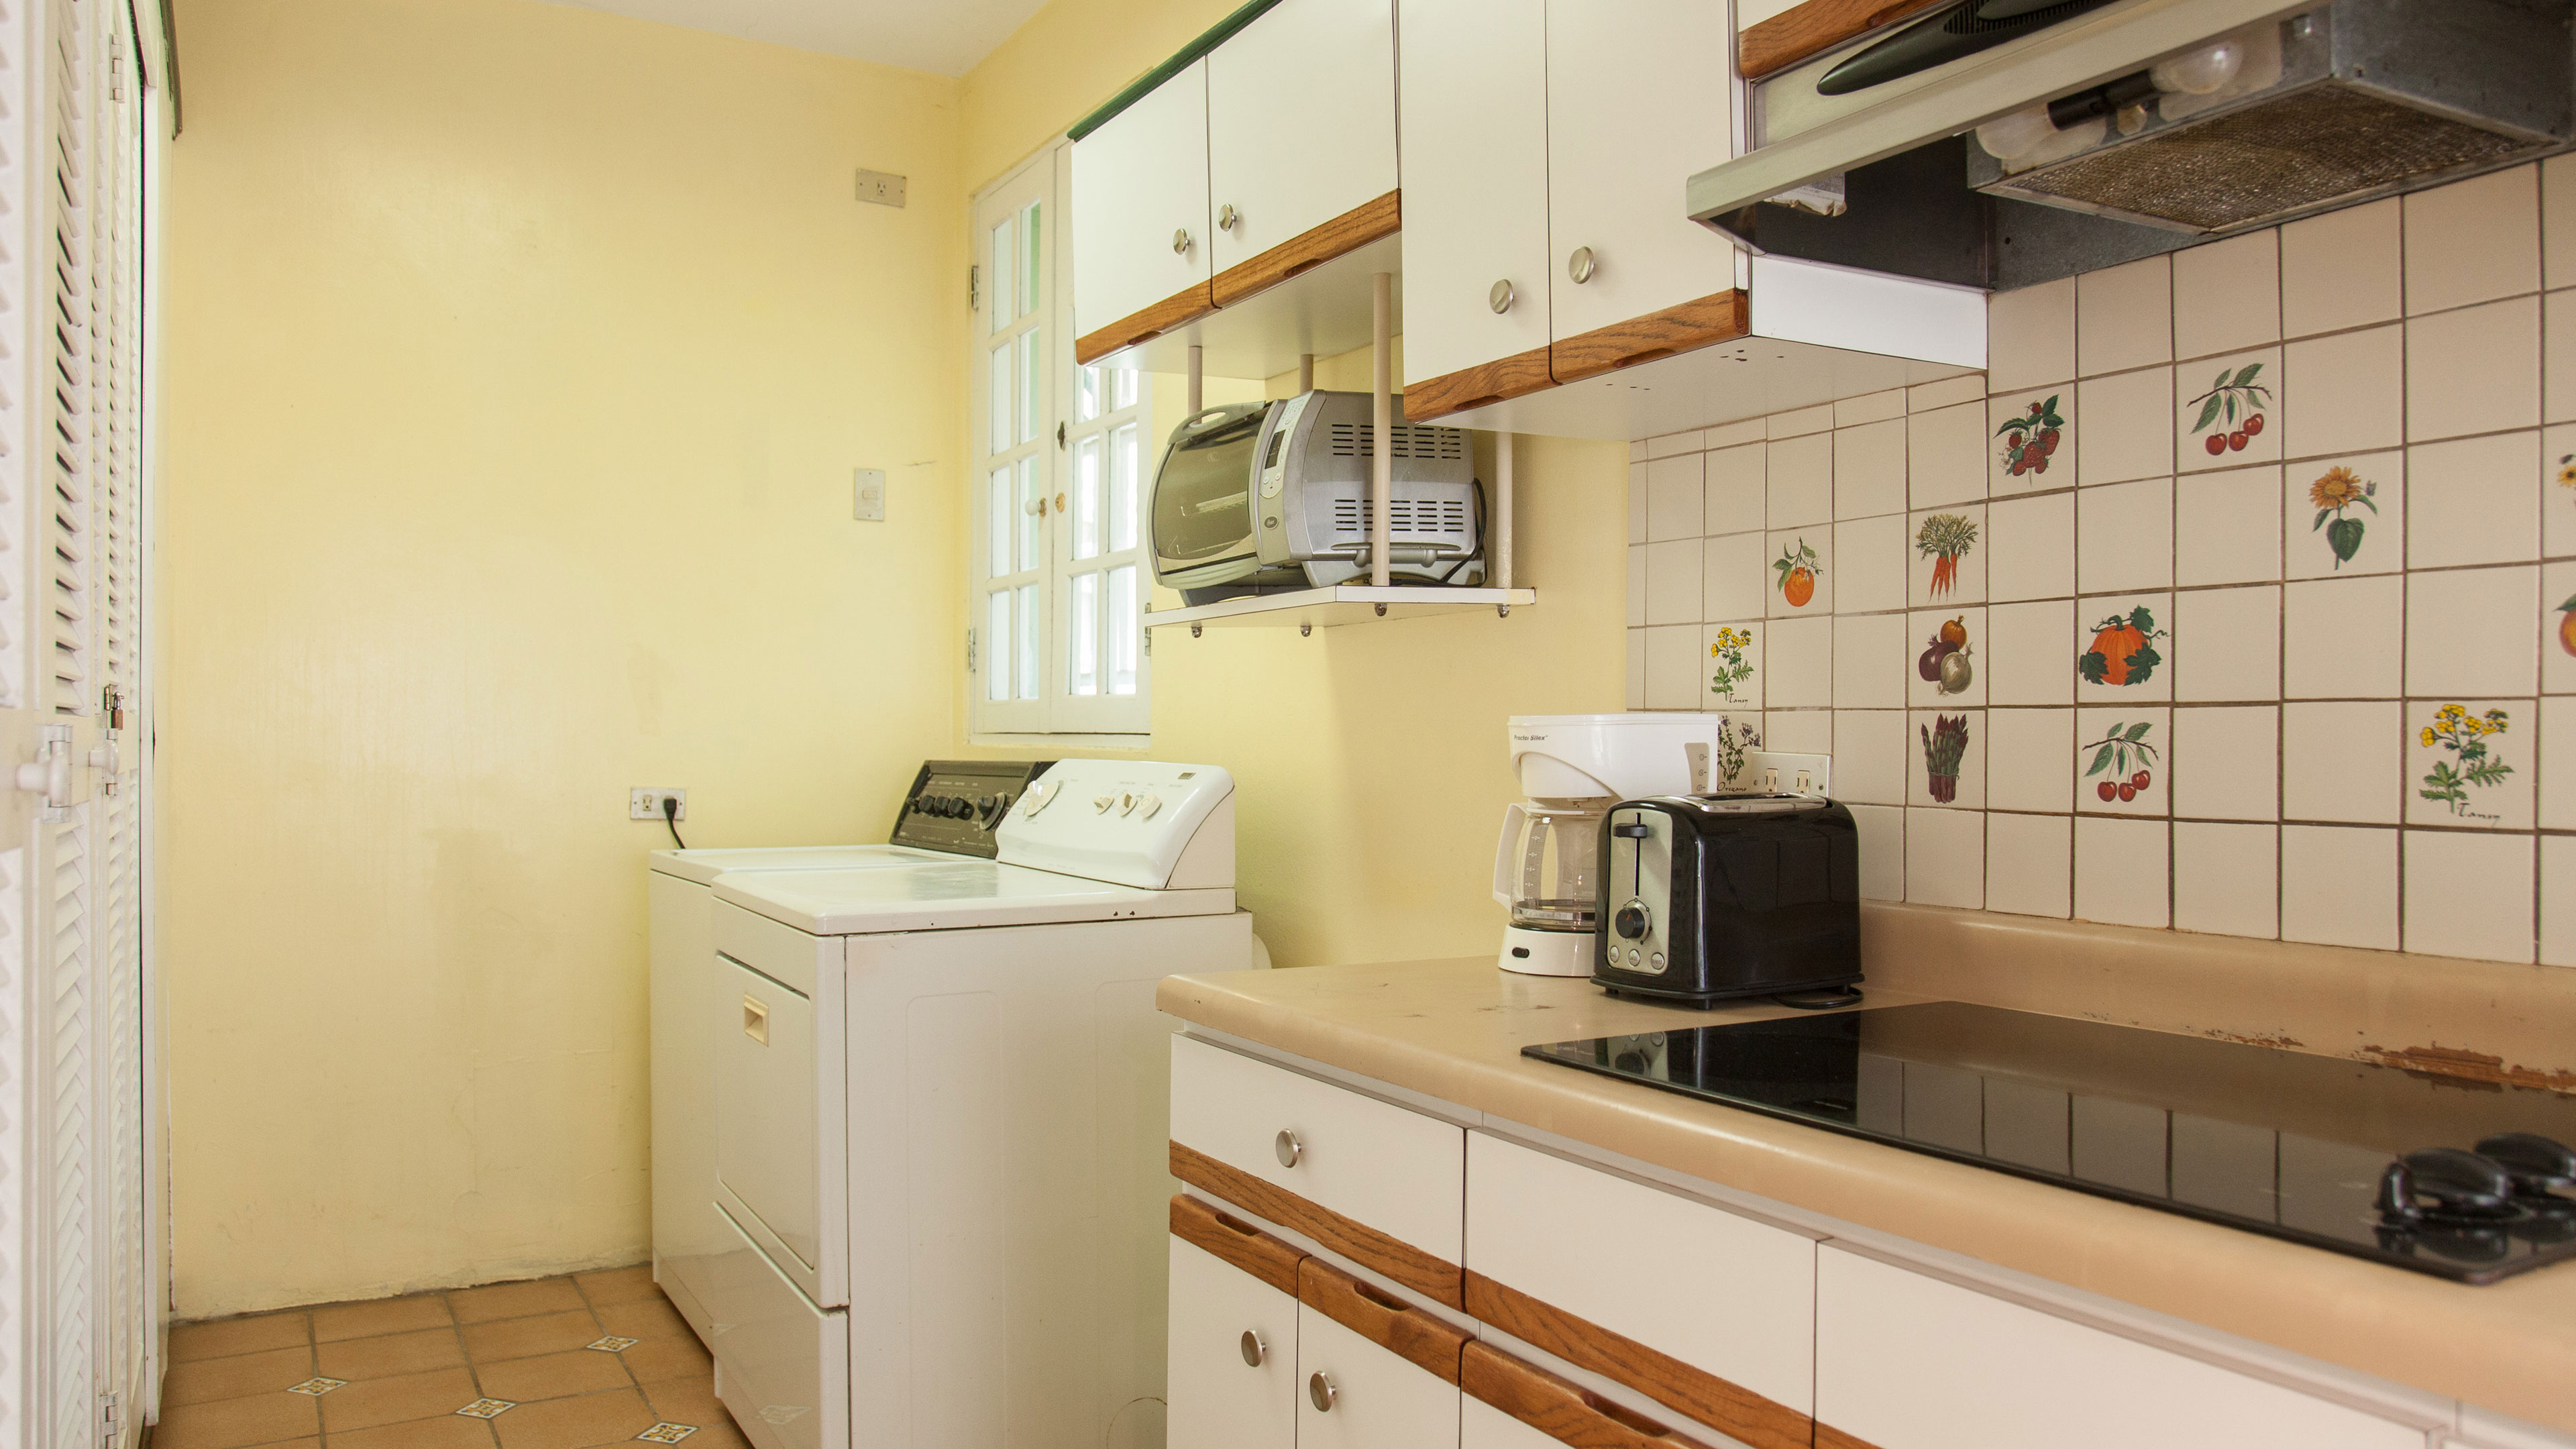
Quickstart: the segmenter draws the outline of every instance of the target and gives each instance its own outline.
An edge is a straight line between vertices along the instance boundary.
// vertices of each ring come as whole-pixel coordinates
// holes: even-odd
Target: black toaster
[[[1766,793],[1658,797],[1622,802],[1609,811],[1602,827],[1600,903],[1604,928],[1597,933],[1593,980],[1611,995],[1707,1006],[1734,997],[1842,991],[1861,980],[1857,831],[1848,807],[1820,796]],[[1838,1000],[1809,1000],[1797,1005],[1845,1004]]]

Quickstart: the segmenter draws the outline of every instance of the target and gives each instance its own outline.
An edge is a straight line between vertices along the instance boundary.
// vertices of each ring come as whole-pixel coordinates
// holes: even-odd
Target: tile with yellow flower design
[[[1763,622],[1757,621],[1705,624],[1700,664],[1704,680],[1702,701],[1693,707],[1714,712],[1759,712],[1763,707]]]
[[[2422,700],[2409,702],[2406,717],[2406,819],[2408,824],[2501,829],[2531,829],[2534,822],[2533,745],[2539,731],[2535,700],[2475,700]]]
[[[2294,579],[2389,573],[2404,567],[2405,471],[2403,453],[2392,451],[2318,460],[2290,465],[2284,473],[2283,533],[2287,576]]]
[[[2557,557],[2576,555],[2576,425],[2561,425],[2543,430],[2541,440],[2543,551],[2546,556]]]

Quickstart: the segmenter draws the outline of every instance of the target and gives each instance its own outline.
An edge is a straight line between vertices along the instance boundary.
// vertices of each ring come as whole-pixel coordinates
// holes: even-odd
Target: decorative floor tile
[[[291,1386],[287,1391],[315,1397],[319,1397],[346,1386],[348,1381],[334,1378],[316,1377]]]
[[[637,1441],[661,1444],[677,1444],[699,1431],[696,1426],[660,1421],[636,1436]]]
[[[488,1420],[496,1418],[506,1411],[517,1406],[515,1402],[491,1398],[484,1398],[474,1401],[454,1412],[458,1415]]]
[[[585,1345],[586,1348],[610,1353],[619,1353],[641,1341],[633,1338],[610,1335]]]

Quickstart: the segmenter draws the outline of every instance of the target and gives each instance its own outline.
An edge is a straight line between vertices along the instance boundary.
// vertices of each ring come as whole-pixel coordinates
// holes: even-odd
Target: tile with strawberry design
[[[1989,405],[1990,492],[1998,495],[2067,486],[2075,482],[2074,416],[2075,386],[2071,383],[1993,397]]]
[[[2278,461],[2281,457],[2280,376],[2281,348],[2275,347],[2230,357],[2180,364],[2176,366],[2177,470],[2187,472]]]

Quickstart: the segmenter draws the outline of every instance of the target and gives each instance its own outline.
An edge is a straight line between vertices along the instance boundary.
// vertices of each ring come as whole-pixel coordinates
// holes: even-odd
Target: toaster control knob
[[[1632,901],[1618,909],[1613,921],[1614,930],[1620,937],[1632,940],[1644,937],[1649,927],[1649,919],[1646,910],[1640,902]]]

